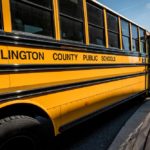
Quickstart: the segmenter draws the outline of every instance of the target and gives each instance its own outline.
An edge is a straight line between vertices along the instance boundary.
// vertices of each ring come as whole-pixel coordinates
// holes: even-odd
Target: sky
[[[150,0],[97,0],[101,3],[107,6],[113,10],[114,10],[120,14],[133,21],[141,26],[145,28],[150,32]]]

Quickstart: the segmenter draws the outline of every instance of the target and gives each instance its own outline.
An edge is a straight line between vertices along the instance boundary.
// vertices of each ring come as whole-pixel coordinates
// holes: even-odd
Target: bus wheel
[[[41,122],[36,119],[33,118],[28,116],[12,116],[0,120],[0,150],[45,150],[44,145],[44,138],[45,130],[42,129],[42,125]]]

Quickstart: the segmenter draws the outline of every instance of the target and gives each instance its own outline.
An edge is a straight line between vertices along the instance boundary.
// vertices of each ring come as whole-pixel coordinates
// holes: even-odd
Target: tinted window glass
[[[83,18],[82,4],[82,0],[59,0],[59,9],[61,13],[71,16],[77,18],[81,18],[79,19]]]
[[[122,20],[121,22],[122,26],[122,34],[126,36],[129,36],[129,23],[126,21]]]
[[[146,51],[146,49],[145,42],[140,42],[140,44],[141,52],[145,53]]]
[[[144,41],[145,39],[145,31],[142,29],[140,29],[140,40]]]
[[[100,45],[104,45],[105,44],[104,39],[104,30],[103,29],[95,28],[91,26],[89,28],[90,39],[90,43]]]
[[[102,10],[96,7],[91,5],[92,4],[87,3],[88,18],[89,23],[99,26],[103,27],[104,22],[103,24],[104,20],[103,22],[104,18],[103,20],[103,14]]]
[[[30,33],[44,35],[49,36],[53,36],[53,20],[52,13],[49,11],[35,7],[31,5],[25,3],[19,2],[16,0],[11,0],[12,16],[12,24],[13,30],[21,31],[25,32],[29,32]]]
[[[130,42],[130,37],[129,24],[127,21],[123,20],[121,20],[121,24],[122,34],[122,39],[123,49],[126,50],[130,50],[131,49]]]
[[[75,21],[64,17],[62,17],[60,18],[61,28],[61,35],[63,39],[68,39],[70,40],[83,42],[83,28],[82,23],[78,22]]]
[[[124,37],[124,35],[122,39],[123,41],[123,49],[128,50],[130,50],[130,45],[129,42],[130,44],[130,39],[128,37]]]
[[[118,32],[118,18],[115,16],[111,14],[107,13],[108,29],[112,31]]]
[[[138,31],[136,26],[134,25],[132,25],[132,36],[134,39],[138,39]]]
[[[119,46],[119,42],[118,44],[119,38],[118,34],[117,34],[110,32],[109,33],[109,45],[110,47],[114,47],[118,48]]]
[[[132,50],[134,51],[138,51],[139,50],[138,47],[138,41],[133,39],[132,42]]]
[[[51,0],[23,0],[25,1],[34,3],[45,7],[51,8]]]
[[[0,29],[2,29],[2,13],[0,8]],[[1,4],[0,7],[1,9]]]
[[[82,0],[59,0],[59,4],[60,18],[61,36],[61,38],[70,40],[79,42],[83,42],[84,41],[83,30],[83,9]]]

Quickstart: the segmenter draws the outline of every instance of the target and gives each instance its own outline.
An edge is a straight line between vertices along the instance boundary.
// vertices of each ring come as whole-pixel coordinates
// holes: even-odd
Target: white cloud
[[[146,6],[147,9],[150,9],[150,3],[147,3]]]

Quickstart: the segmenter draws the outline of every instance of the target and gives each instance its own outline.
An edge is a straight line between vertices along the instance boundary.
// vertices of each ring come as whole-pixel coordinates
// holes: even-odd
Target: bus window
[[[138,35],[138,30],[137,26],[133,25],[132,26],[132,50],[135,51],[139,51],[139,43],[138,45],[139,41],[138,38],[139,40]]]
[[[145,31],[142,29],[140,29],[140,48],[142,53],[146,53],[146,49],[145,36]]]
[[[89,29],[89,35],[90,43],[93,44],[101,45],[105,45],[105,41],[104,38],[105,40],[104,29],[104,22],[103,13],[102,9],[96,7],[88,3],[87,4],[87,11],[88,15]]]
[[[117,16],[113,15],[109,13],[107,13],[107,17],[108,27],[108,31],[109,43],[109,47],[112,47],[119,48],[119,33],[118,20]]]
[[[0,29],[2,29],[2,11],[1,13],[2,9],[1,9],[0,10]],[[0,0],[0,8],[1,8],[1,2]]]
[[[121,23],[122,27],[121,25],[122,29],[122,37],[123,49],[126,50],[130,50],[130,36],[129,27],[129,23],[127,21],[123,20],[121,20]]]
[[[59,0],[59,4],[60,18],[61,36],[62,39],[72,40],[73,41],[82,42],[84,41],[83,24],[83,7],[82,0]]]
[[[11,0],[11,4],[12,22],[12,26],[13,30],[18,31],[27,32],[29,33],[42,35],[47,36],[53,36],[53,20],[51,2],[50,0],[43,0],[45,1],[37,0],[33,0],[27,1],[29,0],[24,1],[20,0],[20,1],[15,0]]]

